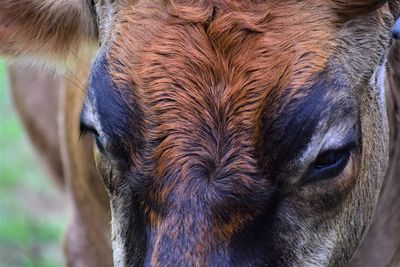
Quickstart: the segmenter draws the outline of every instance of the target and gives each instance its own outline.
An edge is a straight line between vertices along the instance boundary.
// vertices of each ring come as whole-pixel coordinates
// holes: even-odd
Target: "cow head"
[[[82,21],[96,21],[100,47],[91,71],[87,95],[81,117],[82,130],[91,134],[96,142],[95,155],[99,171],[109,193],[111,202],[114,261],[116,266],[253,266],[264,265],[277,266],[296,265],[301,266],[342,265],[350,259],[370,221],[388,161],[388,134],[383,85],[386,52],[391,40],[390,32],[397,10],[397,1],[226,1],[196,1],[160,0],[154,1],[98,0],[91,6],[87,3]],[[94,32],[91,27],[85,27],[87,34]]]

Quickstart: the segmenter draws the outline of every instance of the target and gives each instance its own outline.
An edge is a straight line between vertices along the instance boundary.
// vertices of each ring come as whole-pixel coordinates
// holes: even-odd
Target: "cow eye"
[[[319,155],[315,161],[314,160],[313,167],[316,169],[325,169],[330,168],[328,169],[334,168],[336,169],[341,163],[345,161],[346,158],[348,158],[349,152],[349,150],[332,150],[323,153]]]
[[[335,177],[339,175],[343,171],[347,164],[350,158],[352,150],[356,147],[355,143],[350,143],[338,149],[334,149],[321,152],[310,166],[304,177],[303,182],[304,183],[320,180],[330,179]]]
[[[101,153],[103,153],[105,152],[104,147],[100,139],[100,136],[97,130],[93,127],[86,125],[82,120],[80,123],[80,135],[83,136],[87,134],[89,134],[92,139],[95,143],[98,149]]]

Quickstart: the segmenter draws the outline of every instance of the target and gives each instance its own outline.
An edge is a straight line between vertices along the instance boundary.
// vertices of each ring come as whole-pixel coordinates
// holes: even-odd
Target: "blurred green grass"
[[[11,103],[7,77],[5,61],[0,59],[0,267],[19,266],[36,266],[45,267],[64,265],[61,249],[62,232],[66,224],[66,214],[63,202],[63,193],[57,189],[41,170],[37,160],[34,155]]]

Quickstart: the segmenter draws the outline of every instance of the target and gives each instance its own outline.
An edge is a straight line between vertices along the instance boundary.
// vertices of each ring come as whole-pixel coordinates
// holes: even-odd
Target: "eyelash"
[[[98,132],[97,131],[97,130],[82,123],[80,123],[80,137],[84,136],[89,135],[94,142],[95,142],[98,149],[101,153],[105,153],[105,151],[104,147],[101,142],[99,137],[100,137]]]
[[[92,127],[86,125],[81,122],[79,128],[80,132],[80,136],[84,136],[90,134],[91,134],[95,136],[99,136],[98,132],[97,131],[97,130]]]

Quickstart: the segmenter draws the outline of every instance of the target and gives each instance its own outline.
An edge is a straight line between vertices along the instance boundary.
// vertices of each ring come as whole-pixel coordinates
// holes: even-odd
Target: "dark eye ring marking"
[[[338,149],[334,149],[321,152],[314,161],[309,167],[302,180],[302,184],[306,184],[312,182],[323,180],[331,179],[338,176],[344,169],[346,167],[351,155],[351,153],[356,147],[356,142],[351,142]]]

